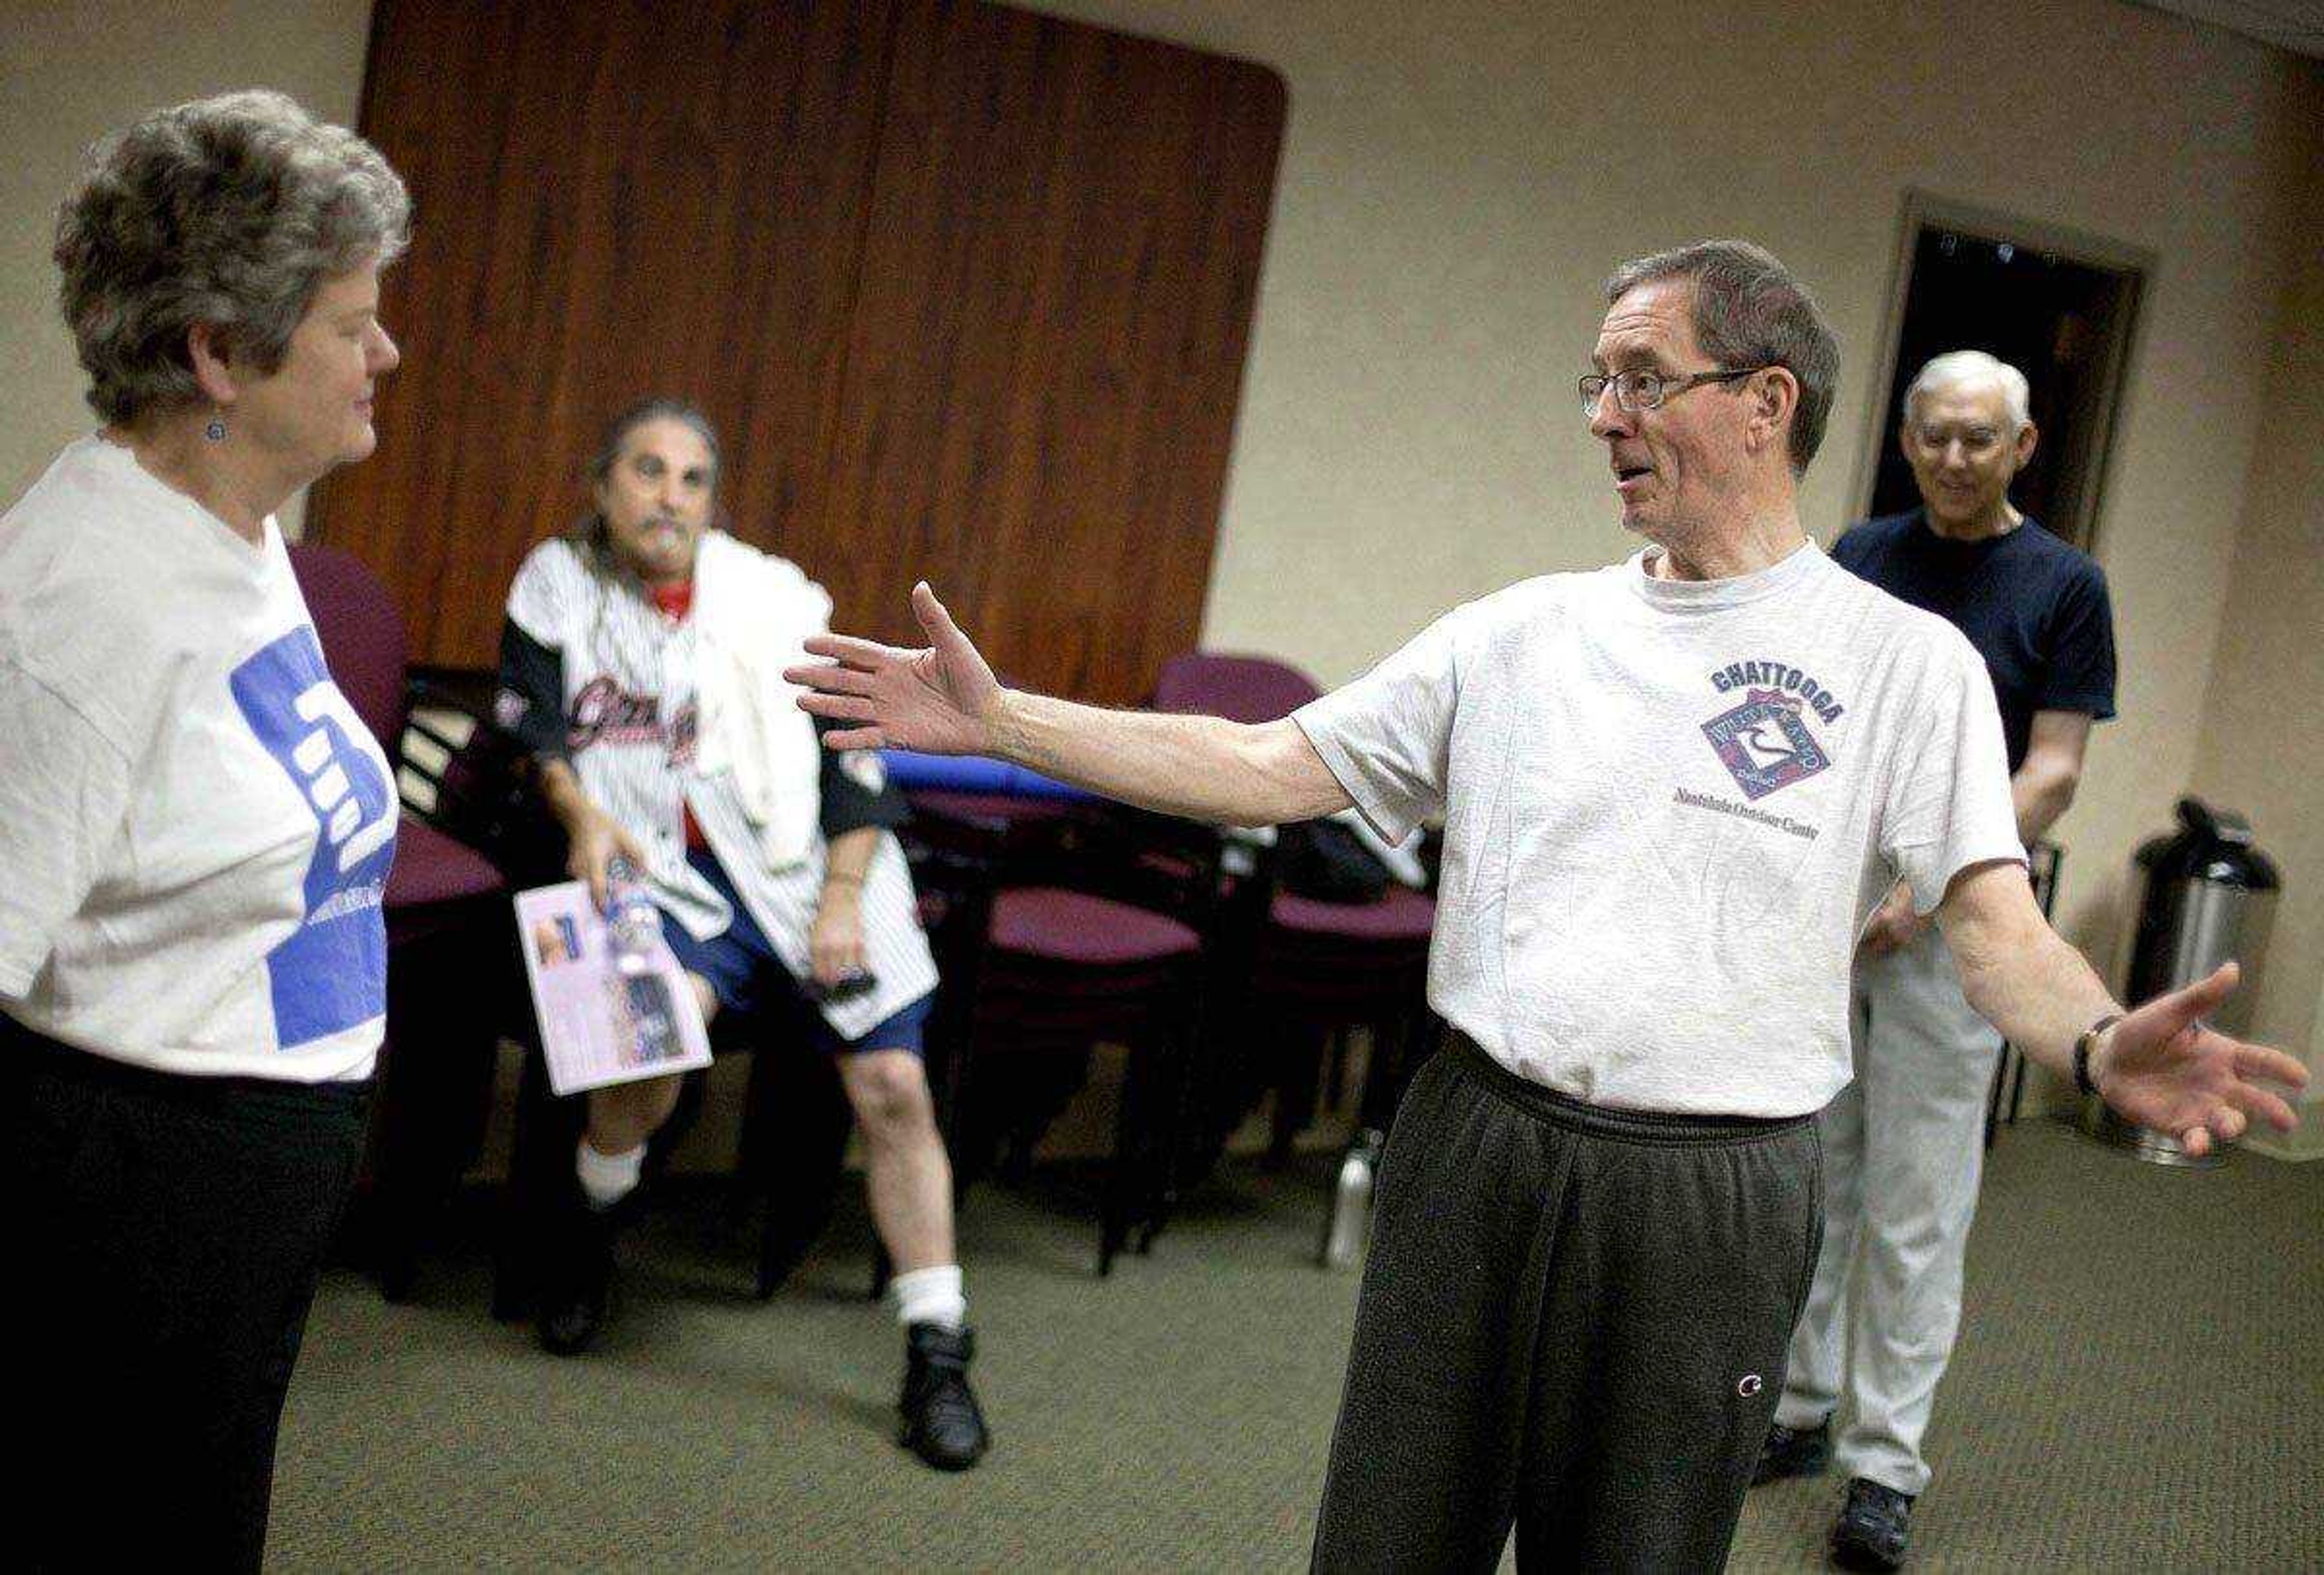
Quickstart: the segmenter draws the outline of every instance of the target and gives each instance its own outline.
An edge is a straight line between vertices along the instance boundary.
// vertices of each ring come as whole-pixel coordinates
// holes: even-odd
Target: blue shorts
[[[844,1039],[802,994],[798,982],[763,934],[715,855],[706,849],[689,849],[688,861],[729,905],[733,917],[726,930],[706,941],[696,940],[677,919],[665,914],[664,937],[683,968],[707,980],[722,1009],[748,1013],[783,1004],[804,1009],[800,1015],[811,1023],[809,1039],[818,1048],[835,1055],[895,1048],[924,1055],[924,1029],[933,1009],[934,992],[921,996],[854,1039]]]

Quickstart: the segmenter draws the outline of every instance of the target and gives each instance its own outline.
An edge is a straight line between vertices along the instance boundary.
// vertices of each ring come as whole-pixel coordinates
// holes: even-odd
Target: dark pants
[[[0,1206],[7,1211],[6,1342],[20,1400],[11,1406],[19,1466],[10,1469],[11,1542],[33,1569],[118,1567],[157,1561],[170,1569],[257,1570],[263,1551],[277,1425],[321,1264],[361,1153],[365,1087],[173,1076],[126,1066],[57,1045],[0,1018]]]
[[[1637,1114],[1589,1107],[1522,1081],[1458,1035],[1420,1071],[1403,1101],[1381,1167],[1377,1220],[1317,1533],[1314,1564],[1322,1570],[1492,1570],[1516,1523],[1519,1564],[1528,1569],[1689,1571],[1721,1569],[1755,1460],[1782,1388],[1786,1345],[1812,1273],[1821,1236],[1821,1164],[1812,1117],[1777,1120]]]

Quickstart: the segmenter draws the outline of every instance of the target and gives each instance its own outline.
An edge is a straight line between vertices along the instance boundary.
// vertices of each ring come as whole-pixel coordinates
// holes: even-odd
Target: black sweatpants
[[[1784,1352],[1816,1260],[1822,1216],[1820,1151],[1812,1116],[1780,1120],[1640,1114],[1586,1106],[1517,1078],[1458,1034],[1418,1073],[1403,1101],[1381,1167],[1376,1224],[1317,1531],[1314,1564],[1320,1570],[1491,1570],[1515,1523],[1523,1568],[1677,1572],[1721,1569],[1756,1458],[1783,1386]]]
[[[361,1155],[364,1085],[299,1085],[262,1079],[176,1077],[105,1060],[46,1040],[0,1017],[0,1208],[5,1208],[6,1347],[18,1376],[11,1413],[20,1466],[10,1469],[11,1548],[32,1570],[155,1566],[201,1570],[259,1569],[264,1544],[277,1426],[321,1262]]]

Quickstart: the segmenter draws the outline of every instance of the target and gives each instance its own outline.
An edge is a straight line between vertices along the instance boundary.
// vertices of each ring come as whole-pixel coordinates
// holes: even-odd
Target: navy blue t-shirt
[[[1936,613],[1959,627],[1984,659],[1994,683],[2013,774],[2024,760],[2034,714],[2046,710],[2082,713],[2100,721],[2115,715],[2116,658],[2109,596],[2097,562],[2028,519],[2006,535],[1969,543],[1938,536],[1919,509],[1856,525],[1840,537],[1831,554],[1836,562],[1911,605]]]

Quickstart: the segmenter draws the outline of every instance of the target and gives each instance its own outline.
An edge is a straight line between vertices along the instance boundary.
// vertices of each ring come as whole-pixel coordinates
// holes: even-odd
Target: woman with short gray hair
[[[371,146],[274,93],[246,91],[159,111],[99,144],[56,226],[61,300],[102,428],[69,446],[0,522],[0,1188],[19,1223],[12,1263],[32,1453],[16,1487],[31,1566],[123,1564],[157,1552],[190,1567],[257,1569],[263,1549],[277,1424],[321,1260],[361,1151],[366,1090],[383,1029],[385,947],[381,904],[399,812],[388,761],[330,678],[272,515],[300,488],[373,449],[372,397],[399,355],[378,319],[379,272],[406,244],[409,205],[401,182]]]

